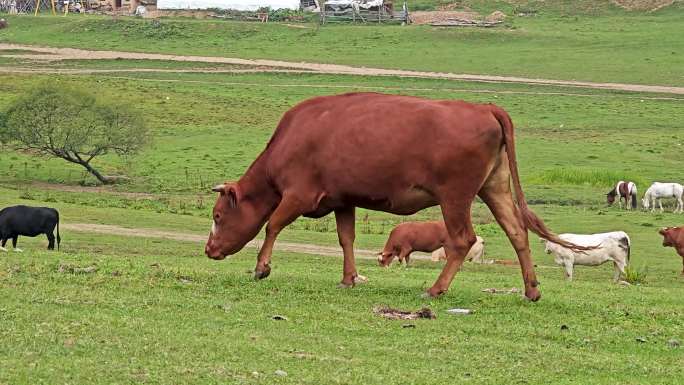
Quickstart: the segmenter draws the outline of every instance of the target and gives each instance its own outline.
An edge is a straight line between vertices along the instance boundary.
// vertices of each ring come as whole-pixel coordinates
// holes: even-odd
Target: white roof
[[[272,9],[298,9],[300,5],[300,0],[157,0],[157,9],[208,9],[212,8],[223,9],[228,9],[242,11],[254,11],[264,7],[269,7]]]

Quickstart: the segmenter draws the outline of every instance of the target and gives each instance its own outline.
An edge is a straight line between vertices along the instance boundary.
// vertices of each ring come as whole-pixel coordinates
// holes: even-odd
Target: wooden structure
[[[382,2],[382,5],[367,8],[363,8],[358,6],[353,6],[341,9],[338,7],[333,7],[325,3],[324,0],[318,1],[321,5],[320,18],[321,25],[331,22],[376,23],[396,22],[406,24],[410,24],[409,14],[406,2],[404,2],[401,9],[395,10],[392,2],[388,0]]]

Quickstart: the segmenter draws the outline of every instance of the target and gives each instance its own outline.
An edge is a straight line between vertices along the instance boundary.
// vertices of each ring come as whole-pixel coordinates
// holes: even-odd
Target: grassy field
[[[546,87],[313,75],[117,74],[49,78],[98,89],[102,98],[120,98],[143,109],[155,135],[155,145],[126,163],[110,157],[97,163],[107,171],[131,174],[133,183],[95,194],[78,186],[82,171],[62,163],[11,152],[0,153],[0,207],[16,203],[58,207],[64,223],[95,223],[206,235],[213,198],[206,187],[225,178],[236,178],[262,148],[281,113],[291,105],[312,95],[358,90],[378,90],[430,97],[493,101],[509,109],[517,125],[518,148],[524,187],[534,208],[556,232],[627,231],[633,239],[632,267],[648,273],[645,284],[625,287],[611,283],[612,266],[576,269],[575,282],[568,284],[534,236],[530,239],[544,295],[540,303],[530,304],[519,297],[481,293],[484,288],[520,287],[518,267],[466,265],[445,297],[427,302],[418,296],[437,276],[441,265],[418,261],[410,268],[381,269],[371,260],[358,260],[360,272],[370,277],[370,284],[350,290],[335,289],[341,275],[341,258],[276,253],[270,279],[257,283],[250,280],[256,251],[250,248],[219,264],[202,256],[202,244],[151,238],[131,238],[62,230],[62,252],[42,252],[47,240],[22,238],[20,245],[27,252],[0,255],[1,310],[3,346],[0,350],[0,383],[367,383],[532,383],[675,383],[683,374],[681,349],[669,345],[671,340],[683,341],[681,260],[672,249],[663,249],[657,227],[682,223],[682,215],[622,212],[604,207],[603,196],[615,179],[629,177],[643,185],[649,181],[681,177],[681,99],[652,95]],[[337,244],[332,217],[321,220],[299,220],[283,233],[281,240],[326,245]],[[483,205],[473,207],[478,233],[487,239],[487,258],[513,259],[513,250]],[[371,211],[368,223],[359,220],[357,247],[380,250],[392,225],[407,219]],[[437,320],[388,321],[373,314],[372,308],[381,304],[413,311],[428,305],[437,315]],[[2,106],[46,76],[15,76],[2,82]],[[474,309],[472,316],[454,317],[444,312],[453,306]],[[438,211],[430,208],[411,219],[438,218]],[[73,268],[98,267],[95,273],[72,273]],[[273,315],[284,315],[288,321],[272,320]],[[277,369],[289,373],[285,378],[274,374]]]
[[[94,180],[77,167],[0,147],[0,207],[18,204],[56,207],[63,221],[61,251],[45,252],[46,238],[19,238],[25,253],[0,253],[0,384],[113,383],[190,384],[428,384],[529,384],[676,384],[684,375],[684,355],[676,343],[684,343],[684,326],[682,262],[673,249],[662,247],[658,227],[684,224],[684,216],[670,213],[627,212],[605,207],[605,194],[618,179],[635,179],[642,193],[651,181],[683,181],[684,97],[564,87],[327,75],[128,72],[85,75],[3,74],[0,84],[0,111],[36,84],[49,80],[96,90],[99,98],[129,104],[143,113],[154,135],[153,145],[128,160],[108,156],[94,162],[106,174],[127,174],[132,182],[109,188],[94,187]],[[182,242],[156,237],[129,237],[68,230],[73,224],[102,224],[131,228],[207,236],[215,197],[208,189],[218,181],[237,179],[264,146],[283,112],[306,97],[350,91],[372,91],[496,103],[509,111],[515,123],[518,157],[523,186],[530,204],[554,231],[588,233],[624,229],[632,238],[631,266],[647,276],[642,284],[627,286],[611,283],[612,265],[575,268],[575,282],[568,282],[534,235],[530,239],[542,291],[542,301],[532,304],[515,295],[492,295],[481,289],[522,287],[519,267],[466,264],[445,296],[430,301],[419,295],[436,280],[442,265],[416,260],[411,267],[379,268],[373,259],[357,259],[359,269],[371,282],[347,291],[334,288],[341,278],[342,258],[276,251],[270,278],[256,283],[250,278],[257,250],[249,248],[220,263],[204,257],[202,242]],[[490,31],[443,30],[421,27],[331,26],[315,31],[272,25],[163,19],[161,33],[140,20],[111,21],[97,17],[10,17],[10,29],[0,31],[0,41],[66,46],[319,61],[387,67],[674,85],[683,84],[681,50],[681,4],[650,14],[621,11],[603,3],[550,0],[525,4],[539,9],[538,17],[512,18],[505,29]],[[238,67],[156,61],[75,61],[40,63],[1,57],[0,66],[24,68],[126,70],[141,68],[169,70],[234,69]],[[402,221],[440,218],[439,209],[431,208],[409,218],[359,210],[356,247],[380,251],[392,226]],[[279,240],[327,246],[338,245],[332,216],[320,220],[300,219],[283,232]],[[514,259],[514,251],[487,209],[477,201],[472,209],[477,232],[486,239],[486,258]],[[385,305],[411,311],[428,305],[438,317],[434,320],[390,321],[373,314],[372,308]],[[509,2],[466,1],[483,14],[497,8],[513,14]],[[450,316],[445,310],[457,307],[475,310],[470,316]],[[344,32],[355,44],[329,48]],[[440,5],[428,0],[421,7]]]
[[[436,278],[439,266],[420,261],[409,268],[381,269],[368,259],[359,261],[359,271],[371,278],[368,284],[347,291],[334,288],[341,272],[341,258],[319,257],[277,252],[271,278],[255,283],[247,273],[254,265],[254,251],[244,251],[221,264],[199,256],[200,245],[162,240],[100,236],[86,233],[63,233],[63,252],[44,253],[45,239],[22,239],[25,254],[10,253],[0,258],[2,337],[0,383],[311,383],[352,384],[367,383],[410,384],[467,382],[476,384],[543,383],[574,384],[673,384],[683,375],[681,350],[670,346],[667,341],[684,339],[681,302],[682,279],[677,277],[680,262],[671,249],[661,248],[654,226],[680,217],[669,213],[656,219],[649,214],[608,212],[598,221],[595,212],[574,208],[547,207],[541,210],[552,225],[593,231],[605,229],[605,223],[619,223],[633,238],[632,265],[649,270],[645,285],[624,287],[610,283],[611,267],[577,268],[575,283],[563,282],[562,273],[533,241],[544,298],[538,303],[528,303],[517,296],[493,295],[479,291],[487,287],[507,288],[521,285],[517,267],[466,265],[448,294],[438,300],[424,301],[417,295]],[[438,315],[436,320],[387,321],[373,314],[372,307],[382,305],[414,310],[427,305]],[[487,237],[488,257],[512,255],[501,234]],[[447,315],[446,308],[472,308],[476,313],[465,317]],[[71,273],[72,268],[98,267],[96,273]],[[101,209],[102,215],[118,216],[116,211]],[[65,209],[70,221],[82,219]],[[275,370],[285,370],[287,377],[275,376]],[[287,321],[272,320],[273,315],[285,316]],[[129,213],[130,219],[152,220]],[[156,220],[166,222],[170,217],[159,215]]]
[[[470,1],[471,7],[484,13],[500,8],[510,15],[504,27],[492,29],[437,28],[426,26],[329,25],[322,28],[311,25],[301,28],[286,24],[172,19],[154,23],[148,20],[123,19],[117,20],[98,16],[40,17],[6,16],[11,27],[0,32],[0,42],[9,42],[83,48],[274,59],[358,65],[364,66],[496,75],[512,75],[537,78],[671,85],[684,85],[684,41],[680,38],[682,31],[681,16],[684,6],[681,2],[653,13],[629,12],[604,4],[596,7],[597,1],[572,2],[568,1],[532,2],[527,8],[540,10],[532,17],[518,17],[515,6],[502,1],[494,2]],[[339,36],[345,36],[342,44]]]

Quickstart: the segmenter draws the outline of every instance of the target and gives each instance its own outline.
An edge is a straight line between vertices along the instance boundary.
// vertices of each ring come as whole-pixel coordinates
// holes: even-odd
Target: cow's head
[[[677,229],[678,228],[667,227],[666,228],[662,228],[658,231],[661,236],[662,234],[663,238],[663,246],[668,247],[674,247],[675,245],[675,233]]]
[[[394,252],[392,251],[383,251],[376,254],[378,255],[377,259],[380,266],[384,267],[388,267],[392,262],[395,256]]]
[[[205,247],[205,252],[209,258],[220,260],[239,251],[251,240],[256,236],[265,222],[270,211],[267,207],[267,202],[256,195],[247,193],[238,183],[227,183],[214,187],[212,191],[220,193],[213,209],[213,222],[211,231]]]

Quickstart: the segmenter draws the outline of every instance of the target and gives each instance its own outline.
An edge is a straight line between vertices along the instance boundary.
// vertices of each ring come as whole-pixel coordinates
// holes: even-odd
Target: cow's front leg
[[[339,242],[343,250],[344,261],[343,264],[343,277],[338,287],[343,288],[353,287],[355,284],[367,282],[367,278],[358,274],[356,270],[353,246],[355,238],[355,207],[347,207],[335,211],[336,224]]]
[[[263,279],[269,276],[271,271],[270,264],[272,254],[275,241],[280,231],[292,222],[304,212],[302,200],[295,197],[295,194],[284,194],[278,206],[269,219],[266,229],[266,235],[262,246],[258,254],[256,267],[254,273],[255,279]]]
[[[16,252],[23,252],[23,250],[18,248],[17,247],[18,236],[16,236],[12,238],[12,243],[13,251]]]
[[[573,273],[574,265],[572,261],[566,259],[564,262],[565,272],[566,279],[569,281],[572,281],[573,277]]]
[[[8,252],[8,251],[5,247],[7,240],[7,238],[3,238],[0,242],[0,251]]]

